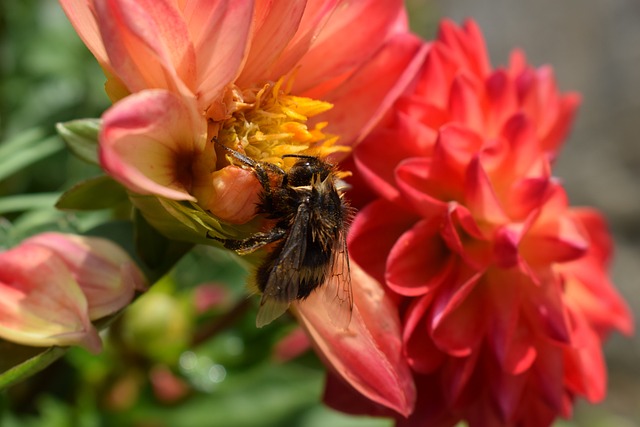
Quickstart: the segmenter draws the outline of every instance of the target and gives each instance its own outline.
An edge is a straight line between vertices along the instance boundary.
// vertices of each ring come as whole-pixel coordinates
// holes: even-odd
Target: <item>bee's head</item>
[[[291,157],[298,157],[301,159],[292,166],[287,174],[287,180],[290,185],[295,187],[311,185],[313,176],[319,176],[321,181],[325,180],[332,170],[332,166],[316,157],[310,156],[285,155]]]

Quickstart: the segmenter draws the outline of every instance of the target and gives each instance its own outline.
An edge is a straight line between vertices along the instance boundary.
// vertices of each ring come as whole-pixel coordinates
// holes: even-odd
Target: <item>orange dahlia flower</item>
[[[161,202],[136,200],[143,213],[158,210],[158,203],[169,213],[182,208],[171,201],[193,202],[192,218],[204,211],[227,223],[242,224],[253,218],[259,185],[249,171],[229,167],[224,156],[217,156],[212,138],[259,161],[266,161],[286,168],[295,160],[281,158],[285,154],[309,154],[323,156],[342,151],[364,135],[403,89],[407,70],[421,44],[408,32],[403,1],[302,0],[278,2],[262,0],[104,0],[60,0],[68,17],[107,75],[106,91],[116,104],[104,114],[100,142],[100,163],[105,170],[134,193],[161,197]],[[161,229],[170,227],[149,212],[148,219]],[[188,239],[202,241],[204,235],[200,229]],[[186,238],[184,230],[173,231],[174,237]],[[221,226],[210,223],[214,235]],[[188,223],[176,213],[173,217]]]
[[[472,21],[460,28],[446,20],[431,47],[411,91],[397,101],[393,116],[355,149],[355,193],[366,182],[375,199],[368,201],[354,219],[349,244],[350,254],[363,270],[385,286],[401,317],[403,356],[411,368],[417,390],[416,408],[409,418],[398,417],[400,426],[449,426],[466,419],[470,426],[546,426],[558,416],[570,417],[574,398],[581,396],[592,402],[603,399],[605,391],[606,370],[602,355],[602,342],[612,330],[632,333],[631,312],[610,283],[606,270],[612,246],[603,218],[593,210],[571,208],[561,184],[551,174],[552,163],[571,124],[578,101],[577,95],[558,93],[550,68],[533,69],[526,64],[523,54],[515,51],[506,69],[491,69],[479,29]],[[352,393],[338,381],[330,380],[325,398],[328,403],[347,412],[390,413]]]

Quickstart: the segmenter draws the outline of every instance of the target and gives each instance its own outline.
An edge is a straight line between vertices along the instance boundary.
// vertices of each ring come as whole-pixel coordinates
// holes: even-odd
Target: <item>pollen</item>
[[[292,79],[282,78],[275,82],[269,82],[260,87],[242,90],[236,87],[229,89],[232,95],[227,110],[231,114],[220,124],[217,137],[219,142],[237,151],[243,152],[254,160],[271,163],[287,170],[296,160],[282,157],[288,154],[297,154],[310,155],[324,158],[335,152],[348,151],[348,147],[337,145],[338,137],[324,132],[328,122],[318,122],[312,125],[308,123],[310,119],[327,111],[333,107],[331,103],[310,98],[291,95]]]

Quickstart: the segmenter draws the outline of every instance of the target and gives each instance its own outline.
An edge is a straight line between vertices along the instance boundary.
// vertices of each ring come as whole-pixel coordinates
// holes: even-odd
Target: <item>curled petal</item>
[[[68,235],[59,233],[44,233],[26,240],[25,243],[39,245],[52,251],[59,259],[63,261],[79,285],[87,300],[89,316],[92,321],[114,313],[126,306],[133,299],[135,291],[145,291],[147,286],[146,280],[140,270],[126,252],[116,245],[108,240],[100,238]]]
[[[0,338],[31,346],[57,346],[80,345],[95,353],[101,350],[101,342],[96,329],[91,324],[88,313],[87,301],[80,287],[65,264],[52,249],[35,244],[25,243],[0,254],[0,321]]]
[[[402,295],[415,296],[435,291],[440,286],[450,273],[452,266],[452,259],[446,247],[439,234],[439,221],[422,220],[402,235],[398,239],[388,255],[386,273],[386,283],[393,290]]]
[[[104,169],[113,177],[132,191],[142,194],[152,194],[175,200],[197,200],[192,194],[193,189],[199,186],[202,180],[210,180],[209,176],[196,169],[205,153],[206,143],[206,121],[197,115],[195,101],[190,98],[182,98],[164,90],[148,90],[130,96],[115,105],[104,114],[102,129],[100,135],[100,162]]]
[[[301,322],[311,337],[320,355],[324,358],[337,374],[367,398],[400,414],[406,416],[412,412],[416,396],[415,388],[410,370],[402,355],[402,344],[399,318],[396,310],[378,282],[366,274],[357,264],[352,263],[351,273],[354,293],[354,303],[352,320],[347,331],[337,329],[326,317],[326,312],[320,299],[320,293],[314,293],[303,303],[297,304],[297,314]]]

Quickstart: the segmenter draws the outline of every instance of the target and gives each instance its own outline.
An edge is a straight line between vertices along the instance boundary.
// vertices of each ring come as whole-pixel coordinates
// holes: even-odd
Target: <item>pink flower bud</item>
[[[145,286],[142,274],[125,252],[109,241],[98,238],[73,236],[57,233],[45,233],[26,240],[16,247],[0,254],[0,338],[31,346],[57,346],[80,345],[93,352],[101,351],[101,341],[91,320],[103,317],[118,311],[131,301],[135,289],[141,289]]]

